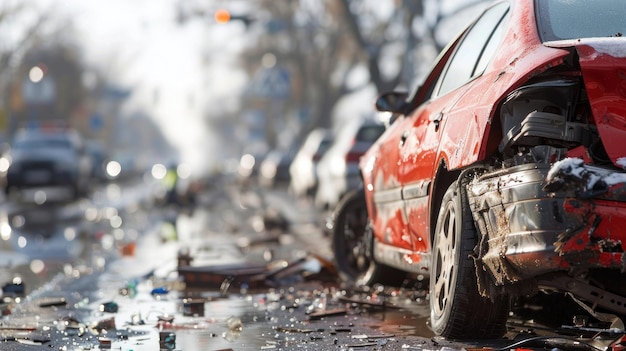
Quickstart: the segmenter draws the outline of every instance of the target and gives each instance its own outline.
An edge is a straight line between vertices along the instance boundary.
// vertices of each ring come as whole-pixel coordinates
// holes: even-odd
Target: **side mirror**
[[[391,112],[395,114],[404,114],[404,110],[408,104],[406,100],[409,95],[405,92],[390,92],[388,93],[384,93],[378,97],[376,101],[375,106],[378,111],[385,112]]]

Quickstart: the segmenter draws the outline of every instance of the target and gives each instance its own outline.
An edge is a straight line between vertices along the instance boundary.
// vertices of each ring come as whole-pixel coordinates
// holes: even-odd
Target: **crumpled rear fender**
[[[551,166],[546,164],[528,164],[485,174],[473,180],[468,186],[468,196],[472,213],[482,238],[476,250],[476,261],[494,284],[500,286],[516,283],[548,273],[559,271],[584,271],[594,268],[608,268],[626,271],[626,258],[623,245],[626,238],[626,173],[584,165],[581,160],[568,158]],[[483,291],[489,287],[483,286]]]
[[[467,91],[455,104],[455,108],[451,109],[446,116],[440,147],[438,151],[439,159],[445,159],[448,169],[457,170],[485,160],[497,150],[502,140],[503,133],[500,128],[493,128],[500,125],[499,116],[500,107],[507,99],[510,93],[522,86],[532,79],[545,73],[555,67],[563,64],[566,56],[570,54],[568,51],[535,45],[513,61],[503,71],[488,71],[472,83],[473,89]],[[460,106],[471,106],[471,109],[465,109]]]

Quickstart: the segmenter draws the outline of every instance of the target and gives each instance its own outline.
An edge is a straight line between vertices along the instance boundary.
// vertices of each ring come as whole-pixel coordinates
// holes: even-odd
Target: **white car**
[[[300,197],[309,195],[313,195],[317,186],[317,176],[316,171],[318,162],[332,144],[333,136],[330,130],[318,128],[311,131],[307,136],[304,142],[296,154],[289,168],[290,176],[290,183],[289,188],[290,192],[296,196]]]
[[[361,178],[358,163],[361,157],[386,129],[385,125],[381,122],[373,120],[366,120],[348,124],[339,131],[332,145],[319,162],[317,169],[318,187],[315,196],[315,206],[322,209],[333,209],[347,191],[358,188],[361,184]]]

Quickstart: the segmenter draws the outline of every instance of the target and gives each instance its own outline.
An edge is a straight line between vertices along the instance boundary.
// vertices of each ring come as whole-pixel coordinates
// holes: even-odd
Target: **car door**
[[[364,180],[366,187],[366,196],[372,196],[371,203],[374,209],[369,210],[373,232],[380,242],[411,250],[413,246],[409,235],[402,197],[402,189],[397,176],[397,169],[400,164],[397,145],[401,138],[408,119],[401,116],[392,124],[370,148],[361,160],[360,165],[366,178]]]
[[[373,193],[372,197],[375,210],[369,210],[374,232],[380,242],[412,251],[425,252],[427,247],[424,242],[410,233],[409,220],[407,215],[403,185],[407,183],[406,175],[410,174],[407,163],[420,157],[420,139],[429,125],[428,116],[438,108],[430,99],[438,80],[439,76],[446,64],[447,59],[454,50],[445,50],[441,55],[431,71],[422,84],[411,96],[407,110],[413,112],[397,116],[392,124],[367,153],[365,158],[366,162],[362,167],[366,177],[371,177],[365,181],[369,185],[366,190]],[[386,110],[383,106],[382,111]]]
[[[508,11],[509,3],[501,3],[490,8],[468,29],[456,46],[449,48],[452,52],[446,61],[440,64],[445,65],[442,72],[434,82],[429,102],[420,107],[408,118],[411,122],[403,126],[402,136],[398,144],[400,164],[398,168],[398,177],[402,186],[402,197],[405,203],[405,210],[415,252],[425,252],[429,250],[430,217],[429,212],[430,196],[433,192],[435,172],[442,162],[438,152],[445,135],[461,135],[469,124],[467,119],[472,118],[473,103],[474,99],[471,82],[481,74],[494,52],[503,30],[503,19]],[[445,128],[452,129],[455,133],[444,133]]]

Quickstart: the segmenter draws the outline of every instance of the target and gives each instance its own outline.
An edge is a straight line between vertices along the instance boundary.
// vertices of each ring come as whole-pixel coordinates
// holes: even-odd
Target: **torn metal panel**
[[[496,285],[511,284],[559,268],[560,262],[553,258],[559,255],[555,252],[554,244],[559,234],[582,227],[579,217],[565,218],[566,214],[562,210],[563,199],[552,197],[541,188],[549,168],[532,164],[513,167],[505,171],[487,174],[474,180],[468,187],[468,196],[474,219],[478,224],[482,237],[477,259]],[[535,255],[537,259],[527,259]]]
[[[568,158],[554,164],[547,176],[544,188],[549,191],[564,193],[568,196],[563,204],[563,211],[585,219],[585,226],[576,232],[564,233],[556,243],[557,251],[565,257],[575,255],[577,262],[572,259],[566,259],[570,263],[581,265],[590,264],[608,268],[619,268],[624,271],[623,242],[626,238],[623,228],[626,228],[626,173],[619,171],[586,165],[579,159]]]
[[[476,262],[489,277],[496,286],[512,284],[553,271],[576,270],[595,268],[611,268],[624,270],[624,259],[622,242],[626,237],[626,194],[625,189],[626,177],[623,173],[585,165],[579,159],[566,159],[551,166],[544,164],[526,164],[482,175],[468,185],[468,195],[473,216],[482,237],[476,253]]]
[[[624,93],[624,73],[623,68],[626,63],[623,51],[626,44],[622,38],[592,38],[568,43],[575,46],[579,57],[579,62],[586,85],[587,92],[598,129],[609,157],[614,164],[618,164],[618,159],[626,155],[626,145],[623,141],[626,136],[626,121],[623,107],[626,100]]]

